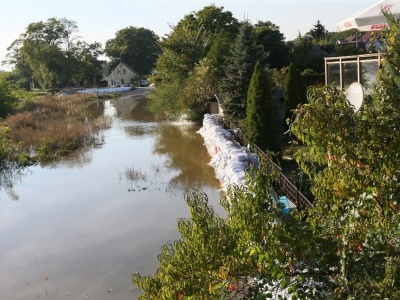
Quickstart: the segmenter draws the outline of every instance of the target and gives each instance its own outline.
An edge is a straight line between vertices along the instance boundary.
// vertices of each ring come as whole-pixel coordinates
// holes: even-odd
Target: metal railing
[[[282,172],[282,168],[275,163],[268,154],[263,151],[256,145],[253,146],[255,152],[258,156],[261,164],[265,164],[269,168],[278,173],[277,179],[276,183],[289,200],[294,203],[297,208],[301,210],[306,209],[312,207],[312,204],[307,198]],[[241,130],[236,130],[234,135],[236,139],[241,145],[245,145],[245,139],[243,134]],[[231,123],[229,126],[231,129],[236,127]]]

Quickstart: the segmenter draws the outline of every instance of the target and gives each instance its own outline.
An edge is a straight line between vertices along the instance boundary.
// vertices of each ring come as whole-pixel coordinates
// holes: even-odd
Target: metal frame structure
[[[368,91],[369,87],[363,81],[363,75],[365,75],[363,71],[362,64],[366,62],[376,62],[377,66],[377,70],[379,69],[382,61],[382,55],[379,53],[372,54],[367,54],[350,56],[328,57],[325,58],[325,84],[332,84],[345,91],[348,87],[345,83],[346,76],[345,71],[345,64],[355,64],[357,67],[356,75],[357,73],[357,82],[361,83]],[[339,65],[339,81],[332,80],[333,74],[331,77],[329,66]]]

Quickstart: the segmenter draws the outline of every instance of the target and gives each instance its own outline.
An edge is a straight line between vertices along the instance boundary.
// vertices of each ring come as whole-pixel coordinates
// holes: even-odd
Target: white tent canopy
[[[382,0],[377,3],[359,12],[354,14],[348,18],[338,23],[337,24],[337,31],[343,31],[351,29],[357,29],[360,31],[371,31],[380,30],[386,27],[386,20],[382,12],[383,11],[388,12],[394,14],[400,14],[400,0]]]

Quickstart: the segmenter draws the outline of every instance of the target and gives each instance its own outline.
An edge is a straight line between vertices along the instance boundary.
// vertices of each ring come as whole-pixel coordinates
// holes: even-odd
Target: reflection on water
[[[10,165],[6,166],[3,165],[0,171],[0,191],[4,190],[9,198],[15,201],[19,200],[19,195],[15,192],[14,187],[15,184],[22,181],[22,178],[29,173],[28,169],[21,168],[14,166]]]
[[[139,293],[130,281],[129,276],[135,271],[148,275],[155,271],[160,246],[168,240],[179,238],[176,228],[176,219],[188,216],[189,212],[182,196],[184,189],[193,188],[206,192],[217,212],[224,213],[219,206],[219,183],[215,178],[214,170],[208,164],[210,159],[200,136],[195,133],[197,126],[164,124],[156,123],[153,118],[145,109],[145,101],[120,105],[118,101],[97,104],[106,115],[113,117],[113,126],[105,132],[104,145],[97,148],[85,149],[81,153],[49,166],[34,166],[21,173],[6,172],[0,179],[2,184],[0,194],[0,299],[82,299],[136,299]],[[20,201],[10,201],[14,198]]]
[[[218,189],[220,186],[219,182],[215,180],[215,176],[209,176],[213,171],[211,166],[204,166],[204,162],[209,162],[210,158],[207,151],[199,151],[199,148],[204,142],[201,136],[195,132],[200,128],[196,126],[158,126],[155,148],[154,149],[155,153],[169,157],[168,163],[168,167],[175,170],[179,170],[179,173],[171,179],[171,183],[182,187],[182,189],[186,189],[189,187],[199,189],[204,185]]]

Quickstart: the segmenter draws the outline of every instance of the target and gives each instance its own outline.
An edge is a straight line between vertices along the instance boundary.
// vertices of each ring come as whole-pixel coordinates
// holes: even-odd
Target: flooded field
[[[135,270],[143,274],[152,274],[155,270],[160,246],[167,241],[179,238],[175,219],[188,216],[189,212],[183,197],[184,190],[194,188],[206,192],[217,213],[225,214],[219,206],[220,186],[212,168],[208,166],[210,159],[200,135],[196,134],[198,127],[191,125],[158,123],[144,108],[144,100],[119,99],[99,103],[98,108],[113,119],[113,126],[104,133],[104,145],[83,151],[75,156],[48,166],[35,166],[17,173],[13,172],[3,173],[1,177],[0,204],[0,300],[37,299],[136,299],[139,294],[129,277]]]

